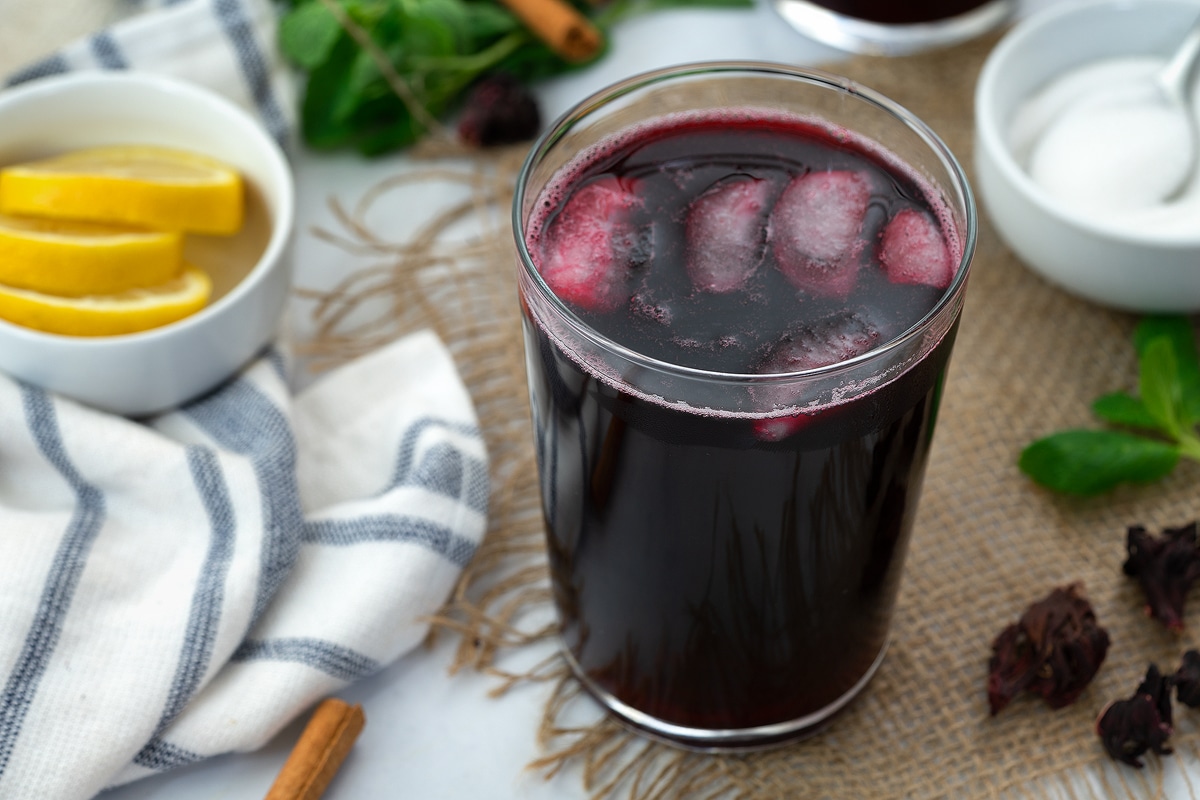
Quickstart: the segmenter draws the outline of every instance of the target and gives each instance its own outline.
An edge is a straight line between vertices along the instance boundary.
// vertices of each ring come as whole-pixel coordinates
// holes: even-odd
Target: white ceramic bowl
[[[133,72],[88,72],[45,78],[0,92],[0,166],[82,147],[116,144],[144,144],[179,148],[207,154],[240,169],[247,184],[247,220],[242,232],[233,238],[188,237],[184,257],[209,271],[214,283],[213,301],[200,312],[170,325],[136,334],[101,337],[70,337],[43,333],[0,321],[0,371],[109,412],[138,417],[174,407],[215,387],[258,354],[276,333],[291,285],[295,193],[292,172],[279,146],[249,114],[213,92],[182,81]]]
[[[1200,223],[1192,231],[1153,233],[1133,229],[1117,230],[1045,193],[1018,164],[1008,143],[1008,129],[1016,110],[1035,91],[1072,68],[1101,59],[1132,56],[1167,56],[1200,13],[1200,5],[1194,0],[1086,0],[1055,5],[1023,20],[1005,35],[986,60],[975,90],[975,154],[976,186],[983,209],[1006,244],[1027,266],[1057,285],[1081,297],[1112,308],[1136,312],[1190,312],[1200,310]]]

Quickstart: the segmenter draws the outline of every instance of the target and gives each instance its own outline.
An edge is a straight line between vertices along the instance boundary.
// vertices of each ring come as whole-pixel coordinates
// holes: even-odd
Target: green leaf
[[[1109,491],[1123,482],[1148,483],[1166,476],[1173,470],[1179,459],[1178,448],[1165,442],[1116,431],[1068,430],[1037,440],[1025,448],[1020,455],[1019,469],[1039,484],[1061,492],[1078,495],[1094,495]]]
[[[456,54],[458,50],[458,33],[452,25],[447,23],[440,13],[447,4],[433,0],[433,5],[427,9],[423,3],[417,12],[405,16],[402,22],[397,51],[405,58],[416,56],[443,56]]]
[[[448,36],[449,46],[445,52],[459,54],[469,52],[474,46],[474,33],[470,15],[461,0],[420,0],[416,13],[409,14],[409,20],[424,19],[439,26],[443,35]]]
[[[308,2],[285,14],[280,21],[278,34],[280,48],[283,54],[303,69],[312,70],[324,63],[329,57],[338,39],[342,33],[342,29],[334,15],[320,2]]]
[[[521,48],[499,62],[494,69],[508,72],[520,80],[530,82],[549,78],[585,68],[585,64],[573,64],[564,60],[541,42],[531,38],[528,45]]]
[[[1143,405],[1151,416],[1158,421],[1163,431],[1177,438],[1182,430],[1182,397],[1176,360],[1173,346],[1170,340],[1164,337],[1157,337],[1147,342],[1140,358],[1139,391]]]
[[[1190,427],[1200,421],[1200,357],[1197,353],[1195,334],[1191,321],[1184,316],[1150,316],[1142,319],[1135,330],[1134,343],[1140,359],[1152,341],[1162,338],[1169,340],[1175,355],[1177,372],[1185,414],[1184,421]]]
[[[1093,402],[1092,411],[1103,420],[1114,424],[1154,431],[1161,431],[1159,423],[1150,413],[1140,399],[1123,392],[1113,392],[1099,397]]]
[[[355,144],[360,153],[365,156],[371,157],[380,155],[400,147],[405,147],[416,142],[426,130],[410,115],[406,114],[389,124],[381,126],[359,137]]]
[[[353,135],[353,126],[349,124],[346,114],[335,113],[349,90],[352,68],[359,50],[348,34],[337,41],[329,59],[309,73],[300,110],[301,127],[306,142],[315,148],[330,149],[345,145]]]
[[[499,38],[523,27],[521,23],[511,12],[492,2],[465,2],[464,7],[466,11],[468,31],[477,48],[482,48],[492,40]]]

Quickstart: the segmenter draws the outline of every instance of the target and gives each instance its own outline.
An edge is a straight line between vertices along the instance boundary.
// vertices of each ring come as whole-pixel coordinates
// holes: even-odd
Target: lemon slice
[[[51,333],[78,336],[102,336],[132,333],[155,328],[181,319],[203,308],[211,293],[211,279],[200,269],[186,265],[181,275],[165,283],[149,288],[130,290],[116,294],[71,298],[59,297],[0,285],[0,318],[19,325]]]
[[[56,157],[12,165],[0,170],[0,212],[134,225],[157,229],[224,235],[235,233],[241,226],[244,210],[244,187],[238,171],[220,162],[197,153],[151,146],[109,146],[70,152]]]
[[[183,238],[180,233],[147,231],[94,223],[0,215],[0,284],[56,295],[73,296],[117,293],[133,288],[161,284],[178,275],[182,266]]]

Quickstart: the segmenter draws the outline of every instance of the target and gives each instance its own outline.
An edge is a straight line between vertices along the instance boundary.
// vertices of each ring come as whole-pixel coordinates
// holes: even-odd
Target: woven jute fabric
[[[1139,587],[1122,573],[1126,528],[1137,523],[1156,531],[1197,518],[1199,464],[1184,463],[1166,480],[1089,499],[1059,497],[1031,483],[1016,467],[1021,448],[1040,436],[1068,427],[1101,427],[1088,410],[1092,399],[1111,390],[1137,391],[1137,364],[1130,337],[1138,318],[1082,302],[1031,273],[999,242],[981,202],[981,233],[886,659],[867,691],[819,737],[777,749],[730,757],[687,753],[643,740],[607,720],[579,728],[566,723],[580,689],[556,662],[524,675],[506,675],[504,655],[552,632],[523,625],[530,611],[549,604],[507,217],[515,152],[507,158],[412,172],[403,181],[461,181],[469,196],[449,218],[473,217],[479,234],[465,243],[438,244],[445,230],[436,226],[405,245],[389,245],[355,222],[369,207],[341,212],[346,231],[324,235],[379,261],[319,301],[313,359],[345,357],[414,327],[432,326],[447,340],[474,396],[492,452],[496,477],[489,535],[436,628],[461,638],[457,667],[496,672],[500,688],[524,680],[557,680],[541,731],[545,753],[534,769],[577,771],[593,796],[609,798],[739,797],[743,798],[1110,797],[1196,794],[1177,761],[1200,757],[1200,711],[1176,709],[1175,756],[1150,757],[1143,771],[1113,764],[1103,752],[1092,726],[1106,702],[1131,695],[1151,661],[1173,671],[1184,650],[1198,645],[1200,599],[1191,605],[1185,633],[1176,636],[1145,615]],[[991,642],[1028,604],[1071,582],[1081,582],[1113,644],[1095,681],[1073,706],[1054,711],[1036,697],[1023,697],[990,718],[985,689]],[[975,81],[995,37],[957,48],[905,58],[857,58],[829,67],[900,102],[928,123],[972,173],[972,99]],[[366,297],[392,299],[383,312],[358,327],[348,322]]]

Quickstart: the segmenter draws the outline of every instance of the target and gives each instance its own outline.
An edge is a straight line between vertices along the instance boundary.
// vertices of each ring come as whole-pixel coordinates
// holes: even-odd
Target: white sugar
[[[1182,197],[1167,202],[1166,197],[1182,179],[1188,167],[1189,132],[1185,116],[1167,104],[1153,83],[1153,75],[1164,63],[1159,59],[1130,57],[1095,61],[1064,74],[1027,99],[1014,116],[1010,129],[1010,145],[1018,162],[1041,188],[1076,213],[1114,227],[1141,234],[1157,233],[1193,235],[1200,231],[1200,179],[1196,179]]]

